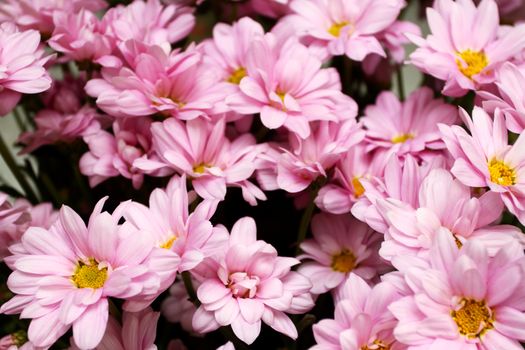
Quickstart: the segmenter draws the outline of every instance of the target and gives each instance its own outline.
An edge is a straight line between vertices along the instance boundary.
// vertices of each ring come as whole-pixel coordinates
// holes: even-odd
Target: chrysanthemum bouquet
[[[520,0],[449,0],[421,1],[387,0],[205,0],[0,0],[0,116],[0,152],[6,165],[0,190],[0,349],[201,350],[213,349],[420,350],[521,350],[525,337],[525,75],[525,3]],[[408,66],[425,78],[410,92],[404,86]]]

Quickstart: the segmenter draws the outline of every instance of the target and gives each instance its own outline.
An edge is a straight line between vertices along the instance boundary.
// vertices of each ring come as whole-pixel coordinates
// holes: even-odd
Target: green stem
[[[15,160],[3,138],[0,132],[0,152],[5,162],[24,191],[26,196],[29,201],[33,203],[37,203],[38,201],[37,197],[34,192],[29,183],[20,169]]]
[[[310,187],[310,201],[308,205],[303,213],[300,224],[297,237],[297,242],[296,255],[300,254],[301,250],[300,245],[305,239],[307,234],[311,219],[315,209],[315,199],[321,187],[326,183],[327,179],[325,178],[319,178],[313,182]]]
[[[111,315],[115,318],[120,321],[122,317],[122,315],[119,309],[112,299],[108,299],[109,305],[109,311]]]
[[[27,131],[27,127],[23,121],[24,119],[22,115],[21,111],[18,107],[13,110],[13,114],[15,119],[15,121],[17,124],[17,125],[21,131],[21,132],[25,132]]]
[[[181,274],[185,288],[187,292],[189,300],[197,307],[201,306],[200,305],[200,301],[199,301],[191,279],[191,276],[189,271],[185,271],[181,273]]]
[[[402,70],[402,65],[398,65],[397,67],[396,74],[397,82],[399,93],[400,100],[404,101],[405,99],[405,92],[403,75]]]

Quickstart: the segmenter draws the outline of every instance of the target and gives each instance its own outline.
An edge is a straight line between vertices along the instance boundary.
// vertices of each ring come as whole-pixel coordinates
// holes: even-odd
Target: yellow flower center
[[[173,244],[177,239],[178,238],[174,235],[173,234],[170,238],[160,245],[159,247],[165,249],[172,249],[170,248],[174,245]]]
[[[473,299],[467,299],[463,298],[461,302],[462,307],[458,310],[452,310],[451,315],[458,327],[460,334],[470,339],[476,338],[484,334],[488,330],[493,329],[494,315],[490,308],[486,305],[485,301],[477,301]]]
[[[240,67],[233,72],[227,80],[229,82],[234,84],[239,85],[241,80],[247,75],[245,68],[241,67]]]
[[[408,140],[414,139],[414,134],[410,133],[406,133],[408,134],[402,134],[392,137],[391,142],[396,144],[397,143],[403,143],[407,141]]]
[[[384,342],[379,340],[375,340],[371,346],[370,348],[368,345],[361,347],[361,350],[390,350],[391,346],[384,343]]]
[[[504,186],[513,186],[516,182],[516,175],[515,170],[510,167],[501,161],[496,159],[492,159],[488,164],[488,167],[490,176],[490,180],[494,183]]]
[[[361,183],[358,176],[357,178],[357,176],[352,179],[352,184],[354,191],[354,195],[357,199],[365,193],[365,189]]]
[[[355,268],[356,260],[357,260],[354,254],[350,251],[344,248],[341,252],[333,256],[331,266],[333,270],[338,272],[347,273],[351,271]]]
[[[76,269],[72,277],[73,282],[77,288],[90,288],[97,289],[103,287],[104,284],[107,278],[107,266],[99,270],[98,263],[94,258],[90,258],[87,264],[80,260]]]
[[[203,174],[208,166],[207,164],[203,163],[201,163],[193,168],[194,173]]]
[[[349,24],[349,22],[345,21],[342,22],[333,24],[328,30],[328,34],[329,33],[335,37],[339,37],[341,33],[341,29]]]
[[[461,73],[470,79],[475,75],[480,73],[489,63],[485,53],[472,50],[468,49],[458,53],[459,58],[456,59],[456,63]]]

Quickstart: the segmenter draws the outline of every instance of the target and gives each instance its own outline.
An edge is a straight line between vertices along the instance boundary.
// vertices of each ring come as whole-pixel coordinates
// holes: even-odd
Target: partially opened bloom
[[[470,90],[478,90],[480,86],[494,81],[494,73],[500,66],[525,48],[525,25],[519,25],[499,36],[499,19],[497,5],[494,0],[482,0],[477,8],[472,0],[457,1],[449,0],[437,0],[432,8],[427,8],[427,17],[431,33],[426,39],[411,35],[411,39],[419,48],[410,55],[410,62],[424,72],[444,81],[443,94],[450,96],[462,96]],[[471,35],[474,31],[478,35]]]
[[[164,300],[161,305],[161,311],[163,316],[170,322],[179,323],[184,330],[191,333],[195,333],[192,326],[192,319],[197,307],[189,300],[188,294],[183,282],[184,281],[176,281],[169,289],[169,294]],[[197,287],[196,280],[193,279],[192,283],[195,289]]]
[[[317,120],[339,120],[338,113],[341,109],[347,109],[351,111],[355,108],[355,102],[349,97],[340,93],[341,86],[338,74],[333,68],[322,68],[322,62],[310,53],[306,47],[298,42],[296,38],[291,38],[283,43],[272,33],[268,33],[264,37],[256,38],[247,53],[246,70],[246,76],[240,81],[239,90],[226,98],[226,104],[235,111],[241,114],[249,114],[260,113],[261,120],[264,126],[271,129],[276,129],[283,126],[303,139],[308,137],[311,132],[309,122]]]
[[[488,91],[479,91],[478,93],[483,99],[482,105],[485,110],[490,113],[495,112],[496,108],[499,108],[505,117],[506,123],[506,127],[512,132],[520,134],[525,130],[525,76],[523,72],[512,63],[508,62],[503,65],[498,71],[496,83],[499,96]]]
[[[140,294],[146,295],[157,292],[159,285],[159,276],[145,266],[144,262],[152,249],[134,227],[126,223],[119,224],[120,216],[117,212],[112,215],[101,210],[106,199],[102,199],[96,206],[91,216],[87,227],[79,216],[71,208],[64,206],[60,211],[59,220],[49,229],[34,227],[29,228],[22,237],[21,242],[10,247],[12,254],[6,261],[13,271],[8,280],[8,286],[16,295],[0,307],[0,312],[10,314],[22,313],[22,317],[32,319],[28,332],[29,340],[36,346],[49,347],[72,326],[75,344],[81,349],[92,349],[100,343],[106,329],[108,317],[108,296],[125,299]]]
[[[201,303],[193,317],[193,328],[197,331],[203,333],[215,330],[221,326],[231,325],[232,329],[236,336],[247,344],[251,344],[259,336],[262,321],[277,331],[294,339],[298,336],[296,327],[285,313],[304,313],[314,306],[309,292],[311,285],[307,278],[295,272],[291,271],[291,267],[299,263],[297,259],[278,256],[276,249],[263,241],[257,240],[255,223],[253,219],[246,217],[241,219],[233,226],[228,246],[223,251],[208,262],[201,278],[202,282],[197,291],[197,296]]]
[[[39,48],[40,42],[40,36],[38,32],[34,30],[20,31],[11,23],[0,23],[0,116],[3,116],[12,110],[20,100],[22,94],[34,94],[42,92],[50,88],[52,81],[44,65],[52,56],[43,57],[44,51]]]
[[[317,344],[310,349],[315,350],[383,350],[390,349],[395,350],[408,349],[394,338],[393,330],[396,323],[393,315],[388,309],[389,305],[401,297],[394,285],[387,282],[379,283],[372,288],[359,276],[351,274],[342,286],[341,297],[335,305],[334,319],[324,319],[313,326],[313,332]]]
[[[471,196],[471,189],[456,179],[445,169],[433,169],[422,182],[418,192],[419,199],[418,208],[394,199],[378,200],[377,204],[379,212],[385,219],[389,227],[385,235],[385,240],[380,251],[381,256],[389,260],[396,256],[403,255],[417,255],[426,257],[434,242],[435,235],[440,231],[448,231],[459,247],[469,240],[475,240],[485,245],[490,255],[494,255],[500,247],[516,242],[524,243],[521,231],[514,226],[506,225],[490,225],[499,219],[502,213],[503,205],[497,193],[487,192],[478,198]]]
[[[518,218],[521,222],[525,224],[525,133],[522,133],[513,145],[508,145],[508,136],[504,118],[500,111],[496,111],[493,121],[483,109],[474,106],[472,121],[465,111],[461,111],[463,118],[471,133],[470,136],[465,130],[458,126],[452,126],[439,125],[448,149],[455,160],[451,172],[464,184],[473,187],[489,187],[491,191],[500,195],[508,210]]]
[[[250,204],[255,205],[257,199],[262,200],[266,199],[264,193],[257,187],[248,181],[255,170],[254,161],[260,151],[252,134],[244,134],[231,141],[226,138],[225,131],[225,122],[222,118],[216,124],[202,119],[191,120],[185,123],[171,118],[161,123],[157,122],[152,125],[153,147],[160,160],[153,160],[143,157],[134,161],[134,166],[147,172],[154,171],[164,168],[172,169],[181,174],[185,174],[192,179],[193,186],[198,195],[206,199],[212,199],[223,200],[226,194],[227,186],[241,187],[243,196]]]
[[[29,209],[29,205],[17,205],[13,206],[10,202],[7,194],[0,192],[0,261],[6,256],[9,255],[8,248],[12,243],[17,243],[22,235],[28,227],[31,219],[28,209]]]
[[[284,19],[291,25],[310,47],[320,52],[322,57],[328,57],[338,55],[345,55],[354,60],[361,61],[368,55],[373,53],[382,56],[387,56],[378,39],[378,34],[392,25],[405,5],[404,0],[315,0],[311,1],[301,0],[295,0],[289,5],[293,13]]]
[[[109,317],[107,327],[104,336],[101,341],[95,349],[96,350],[155,350],[158,348],[154,343],[156,336],[157,324],[160,314],[159,312],[154,312],[150,307],[139,312],[123,312],[122,319],[122,327],[114,317]],[[78,350],[79,348],[72,342],[71,347],[67,350]]]
[[[408,345],[410,350],[443,349],[493,350],[507,349],[512,350],[522,350],[519,341],[525,340],[525,322],[525,290],[523,282],[525,264],[522,245],[516,244],[509,244],[501,248],[494,257],[489,257],[483,245],[475,240],[469,241],[459,250],[453,238],[445,232],[441,232],[434,243],[429,261],[399,257],[395,264],[405,275],[406,282],[411,291],[409,295],[391,304],[388,308],[398,321],[394,334],[397,340]]]
[[[313,218],[311,227],[314,239],[309,239],[300,244],[300,248],[305,253],[297,257],[303,261],[299,268],[298,272],[309,278],[312,284],[311,292],[315,294],[321,294],[341,286],[351,275],[355,274],[366,280],[371,281],[381,273],[386,271],[387,265],[382,261],[377,252],[383,237],[365,224],[358,221],[349,214],[341,215],[336,215],[321,213]]]
[[[441,99],[435,99],[432,90],[426,87],[422,87],[411,94],[405,102],[401,102],[393,92],[382,92],[378,97],[375,105],[367,106],[361,119],[366,130],[366,141],[368,151],[375,150],[381,152],[381,156],[388,158],[393,154],[402,157],[409,154],[420,159],[427,159],[442,154],[445,147],[442,137],[437,125],[439,123],[450,125],[456,123],[458,118],[457,107],[447,104]]]

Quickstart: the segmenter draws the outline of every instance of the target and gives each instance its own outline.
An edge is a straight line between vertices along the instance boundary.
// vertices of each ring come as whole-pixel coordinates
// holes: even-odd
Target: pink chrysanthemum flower
[[[411,294],[391,304],[388,308],[399,321],[393,333],[398,341],[408,345],[410,350],[444,349],[493,350],[521,350],[520,340],[525,340],[524,326],[525,322],[525,290],[523,284],[525,261],[521,244],[507,244],[493,257],[489,257],[483,245],[475,240],[469,241],[459,250],[454,240],[447,232],[441,232],[436,238],[428,261],[405,257],[399,257],[394,265],[404,272],[407,284],[410,288]]]
[[[21,98],[22,94],[34,94],[42,92],[50,88],[52,81],[44,65],[52,56],[43,57],[44,51],[39,49],[40,41],[40,36],[38,32],[34,30],[29,30],[20,32],[12,23],[0,23],[0,116],[7,114],[14,108]]]
[[[366,152],[365,145],[361,143],[350,149],[348,153],[339,161],[335,168],[334,174],[329,183],[321,188],[315,200],[315,204],[322,210],[334,214],[342,214],[350,212],[352,205],[364,194],[365,189],[360,181],[364,179],[382,175],[384,165],[375,158],[371,152]]]
[[[312,221],[311,227],[314,239],[308,239],[299,246],[304,253],[297,258],[305,261],[299,267],[298,272],[309,278],[313,286],[311,290],[312,294],[321,294],[341,286],[349,276],[355,274],[366,280],[372,281],[380,273],[386,271],[386,266],[377,253],[383,237],[371,229],[365,224],[358,221],[349,214],[342,215],[322,214],[315,215]]]
[[[192,179],[193,186],[198,195],[206,199],[224,200],[228,186],[241,187],[244,199],[254,206],[257,200],[266,200],[265,195],[261,190],[248,180],[255,170],[254,162],[259,152],[254,137],[250,134],[244,134],[231,141],[226,138],[225,131],[225,122],[222,118],[214,124],[200,119],[192,120],[185,123],[172,118],[161,123],[159,122],[152,124],[153,148],[160,158],[160,161],[151,160],[144,157],[136,160],[134,166],[147,172],[156,171],[167,167],[174,170],[180,174],[185,174]]]
[[[304,313],[314,305],[309,292],[311,285],[307,278],[295,272],[291,271],[291,267],[299,263],[297,259],[278,256],[275,247],[256,239],[256,227],[253,219],[246,217],[241,219],[233,226],[228,246],[222,252],[207,263],[206,273],[202,278],[202,282],[197,291],[198,298],[202,304],[193,316],[193,327],[197,332],[204,333],[215,330],[221,326],[231,325],[232,329],[236,336],[247,344],[251,344],[259,336],[262,321],[277,331],[295,339],[298,335],[294,324],[285,313]]]
[[[347,121],[340,123],[322,121],[312,126],[312,133],[310,137],[306,139],[302,139],[293,133],[289,133],[289,141],[290,149],[281,148],[276,152],[271,151],[266,153],[266,157],[270,162],[274,163],[275,170],[276,182],[278,187],[290,193],[296,193],[304,190],[320,176],[327,177],[327,173],[337,162],[343,154],[347,153],[349,149],[361,141],[364,137],[364,132],[360,127],[352,118]],[[263,179],[263,183],[267,181]]]
[[[157,348],[154,342],[156,337],[157,327],[157,323],[160,316],[160,312],[155,312],[149,308],[137,312],[123,312],[122,319],[122,325],[113,317],[109,317],[107,327],[103,338],[95,350],[156,350]],[[72,340],[69,350],[79,350]]]
[[[43,34],[50,35],[54,29],[53,17],[55,13],[61,11],[72,14],[84,9],[94,12],[104,9],[107,5],[106,0],[70,0],[66,1],[62,0],[3,0],[0,4],[0,22],[13,22],[23,29],[34,29],[39,31]]]
[[[49,229],[34,227],[29,228],[22,237],[21,243],[9,247],[13,255],[6,258],[6,262],[13,270],[8,281],[8,287],[17,294],[0,308],[0,312],[10,314],[22,313],[22,317],[32,319],[28,332],[29,339],[35,346],[49,347],[72,326],[75,344],[81,349],[92,349],[100,343],[106,329],[108,317],[108,296],[125,299],[141,294],[146,295],[156,293],[159,287],[159,275],[146,267],[144,263],[152,248],[131,224],[118,224],[121,217],[116,213],[112,215],[101,211],[106,199],[102,199],[96,206],[91,216],[87,227],[79,216],[71,208],[64,206],[60,211],[59,220]],[[172,268],[177,269],[176,263]]]
[[[184,330],[191,333],[195,333],[192,324],[193,316],[196,310],[195,306],[188,298],[188,294],[182,281],[176,281],[169,289],[169,294],[162,303],[161,306],[162,315],[170,322],[175,323],[179,323]],[[193,284],[194,288],[198,288],[196,282],[193,278]]]
[[[321,57],[328,57],[338,55],[345,55],[354,60],[361,61],[368,55],[373,53],[382,56],[386,56],[385,52],[378,39],[378,35],[394,23],[405,4],[404,0],[293,0],[290,5],[293,14],[283,19],[290,25],[294,27],[300,37],[313,49],[320,52]]]
[[[425,162],[419,165],[415,158],[410,155],[405,156],[403,161],[400,161],[396,155],[392,155],[387,163],[382,177],[374,177],[370,179],[365,178],[360,180],[364,190],[363,194],[352,207],[351,211],[353,215],[361,221],[365,222],[375,230],[384,234],[388,230],[388,225],[383,217],[378,210],[377,201],[381,199],[392,198],[400,201],[408,205],[413,208],[419,207],[419,198],[418,193],[422,182],[432,169],[445,167],[446,163],[444,157],[433,157],[430,162]]]
[[[284,126],[305,140],[311,133],[309,122],[317,120],[339,120],[338,112],[343,109],[351,110],[355,108],[355,102],[349,97],[341,93],[341,88],[338,73],[332,68],[322,68],[322,62],[310,53],[307,48],[298,42],[294,37],[282,43],[271,32],[261,38],[256,38],[248,51],[246,61],[246,76],[240,82],[238,91],[226,98],[226,103],[235,111],[241,114],[249,114],[260,113],[261,121],[267,128],[274,129]]]
[[[490,113],[494,113],[498,107],[504,115],[506,120],[506,126],[509,131],[520,134],[525,130],[525,76],[524,72],[513,64],[509,62],[506,63],[498,70],[496,84],[499,96],[487,91],[478,91],[478,95],[483,99],[482,105],[485,110]]]
[[[375,157],[381,156],[388,158],[393,154],[403,157],[409,153],[419,159],[426,159],[439,154],[446,148],[437,124],[441,123],[449,125],[455,124],[458,118],[457,107],[447,104],[442,99],[435,99],[432,90],[426,87],[422,87],[411,94],[403,104],[393,92],[384,92],[379,95],[375,105],[368,106],[365,110],[364,115],[361,119],[366,130],[366,142],[368,151],[376,150],[382,154]]]
[[[89,152],[83,155],[80,160],[79,165],[81,173],[89,177],[89,183],[91,187],[95,186],[109,178],[120,175],[131,180],[134,188],[139,189],[143,183],[144,173],[133,166],[133,162],[145,154],[148,154],[151,148],[151,133],[150,128],[152,121],[147,117],[140,117],[138,118],[121,118],[113,123],[113,134],[103,130],[85,136],[84,140],[87,144],[89,148]]]
[[[192,46],[182,53],[175,51],[168,54],[159,47],[155,46],[150,48],[147,52],[140,52],[135,56],[128,57],[130,66],[118,69],[110,68],[102,70],[102,79],[91,79],[86,86],[86,91],[91,96],[97,98],[97,106],[112,116],[121,117],[145,116],[160,113],[173,116],[185,120],[190,120],[198,117],[221,112],[215,105],[225,97],[216,73],[207,66],[202,64],[202,55]]]
[[[341,291],[342,296],[335,306],[334,319],[324,319],[313,326],[314,337],[317,343],[311,350],[390,350],[400,350],[408,348],[397,341],[392,334],[395,324],[395,318],[387,308],[392,303],[401,297],[394,286],[387,282],[378,283],[373,289],[359,276],[351,274],[345,282]]]
[[[513,145],[508,145],[508,136],[503,115],[497,110],[494,116],[494,122],[484,110],[478,107],[473,108],[473,121],[463,109],[461,114],[471,133],[470,136],[462,127],[440,125],[444,140],[455,161],[451,171],[461,182],[468,186],[475,187],[488,187],[494,192],[500,195],[508,210],[518,218],[520,222],[525,223],[525,136],[523,132]]]
[[[503,210],[503,205],[497,194],[492,192],[487,192],[478,198],[472,197],[470,188],[464,185],[456,179],[445,169],[435,169],[423,180],[418,191],[419,201],[419,206],[414,208],[407,204],[392,198],[377,201],[378,209],[380,213],[385,219],[389,227],[385,235],[385,240],[379,253],[382,257],[389,260],[398,255],[417,255],[426,257],[436,234],[443,229],[453,236],[458,246],[462,245],[468,240],[475,240],[484,244],[492,256],[502,246],[517,241],[524,242],[521,231],[514,226],[506,225],[491,225],[500,218]]]
[[[0,192],[0,262],[5,256],[9,255],[8,248],[12,243],[17,243],[22,235],[28,227],[31,219],[29,211],[29,206],[21,204],[13,206],[9,201],[7,194]]]
[[[494,81],[494,73],[500,66],[525,48],[525,25],[518,25],[499,37],[499,19],[497,5],[494,0],[482,0],[477,8],[472,0],[457,1],[449,0],[436,0],[433,8],[427,8],[427,17],[431,33],[426,39],[411,35],[408,36],[419,48],[410,55],[410,62],[424,72],[444,81],[443,94],[450,96],[462,96],[470,90],[478,90],[480,86]],[[471,35],[474,31],[478,35]]]
[[[289,5],[291,1],[289,0],[249,0],[248,4],[249,8],[258,13],[271,18],[278,18],[290,12]]]
[[[58,211],[54,209],[52,204],[45,202],[33,206],[28,200],[21,198],[15,201],[13,206],[18,208],[22,208],[27,211],[30,217],[28,226],[33,226],[40,227],[48,230],[57,219],[59,214]]]

